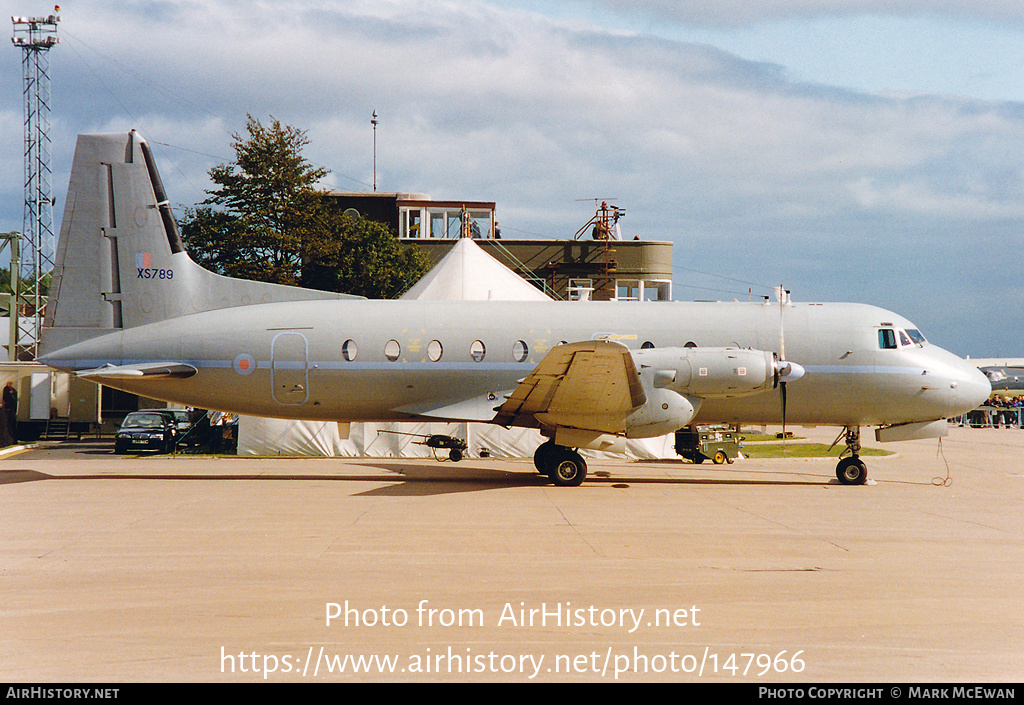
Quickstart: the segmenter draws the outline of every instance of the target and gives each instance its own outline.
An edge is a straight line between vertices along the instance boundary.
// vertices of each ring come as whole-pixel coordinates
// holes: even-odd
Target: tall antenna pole
[[[373,111],[371,122],[373,129],[373,190],[375,193],[377,189],[376,170],[376,135],[378,122],[376,110]]]
[[[48,50],[58,42],[57,31],[59,5],[52,14],[46,17],[12,17],[13,29],[12,43],[23,50],[23,67],[25,118],[24,122],[25,150],[24,154],[25,196],[22,242],[20,250],[19,274],[22,284],[15,306],[19,311],[19,344],[24,343],[21,358],[36,359],[40,332],[55,255],[52,209],[54,204],[51,190],[50,93]]]

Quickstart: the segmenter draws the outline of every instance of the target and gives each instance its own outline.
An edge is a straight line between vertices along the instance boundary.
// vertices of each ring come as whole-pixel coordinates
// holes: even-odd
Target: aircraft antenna
[[[50,88],[48,52],[58,41],[57,30],[59,6],[55,6],[53,13],[45,17],[12,17],[13,29],[12,43],[21,49],[24,85],[24,191],[25,195],[23,226],[18,273],[21,285],[13,287],[11,315],[18,317],[18,345],[9,354],[10,359],[36,359],[41,325],[44,317],[47,291],[54,267],[55,249],[53,226],[53,199],[51,187]]]
[[[377,150],[376,145],[376,139],[378,120],[376,111],[374,110],[372,114],[371,123],[373,131],[373,191],[377,192],[377,181],[376,177],[377,163],[376,154]]]
[[[594,300],[611,300],[617,297],[614,275],[617,268],[615,258],[616,251],[612,243],[619,238],[618,220],[627,214],[625,209],[610,203],[610,198],[579,199],[580,200],[594,200],[596,207],[595,215],[575,233],[574,240],[581,240],[589,230],[593,239],[598,242],[597,250],[599,261],[594,272],[598,275],[593,289]]]

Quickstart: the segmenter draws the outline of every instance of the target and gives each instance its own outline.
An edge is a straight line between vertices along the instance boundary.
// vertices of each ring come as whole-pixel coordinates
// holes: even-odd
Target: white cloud
[[[913,281],[891,276],[896,260],[921,257],[922,239],[944,253],[969,232],[976,238],[1005,239],[1024,204],[1024,112],[1019,105],[933,96],[877,95],[793,82],[780,65],[747,61],[712,47],[620,32],[480,2],[405,1],[336,3],[128,2],[117,6],[83,0],[63,12],[67,38],[53,51],[55,131],[55,194],[62,198],[74,132],[137,129],[154,144],[172,202],[190,204],[202,200],[208,168],[231,157],[231,133],[243,130],[247,112],[264,121],[272,115],[309,133],[307,158],[334,171],[327,183],[339,189],[366,188],[373,178],[371,112],[378,111],[378,182],[383,189],[497,201],[504,231],[568,237],[590,216],[589,197],[616,197],[628,212],[623,228],[646,239],[674,240],[679,265],[772,285],[783,279],[804,298],[903,301],[977,297],[973,283],[940,276],[950,262],[934,260],[931,279]],[[19,123],[20,95],[0,95],[0,120]],[[20,230],[20,196],[6,195],[0,216]],[[979,336],[992,336],[995,323],[972,321]],[[4,72],[17,65],[13,50],[0,58]]]
[[[860,15],[910,16],[919,15],[945,16],[959,18],[969,17],[1012,22],[1024,24],[1024,7],[1012,0],[874,0],[689,0],[683,3],[672,0],[650,0],[639,5],[627,0],[583,0],[584,4],[610,9],[625,15],[640,14],[695,25],[733,26],[792,19],[811,19]]]

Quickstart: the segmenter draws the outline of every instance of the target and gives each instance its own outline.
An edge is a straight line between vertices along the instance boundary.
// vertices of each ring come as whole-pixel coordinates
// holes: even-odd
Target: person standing
[[[12,443],[17,442],[17,417],[18,395],[12,381],[8,381],[3,389],[2,400],[6,435],[10,438]]]

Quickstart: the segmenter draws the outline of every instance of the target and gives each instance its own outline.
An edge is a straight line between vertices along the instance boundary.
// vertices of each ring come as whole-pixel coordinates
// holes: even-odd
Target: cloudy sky
[[[674,242],[674,292],[677,299],[747,299],[783,283],[796,301],[867,301],[913,319],[930,340],[963,356],[1024,355],[1024,5],[1017,0],[607,0],[317,0],[258,2],[215,0],[69,0],[61,5],[60,44],[51,51],[53,176],[59,222],[76,133],[137,129],[154,144],[165,184],[179,210],[204,199],[209,167],[231,160],[232,133],[243,132],[247,113],[267,122],[271,116],[308,132],[307,158],[331,170],[325,186],[368,191],[373,183],[371,113],[378,112],[378,189],[415,192],[435,197],[496,200],[504,237],[570,238],[592,214],[593,198],[610,198],[626,210],[624,235]],[[22,229],[22,120],[21,52],[10,44],[0,58],[0,232]],[[33,0],[2,0],[3,16],[48,14],[52,6]]]

